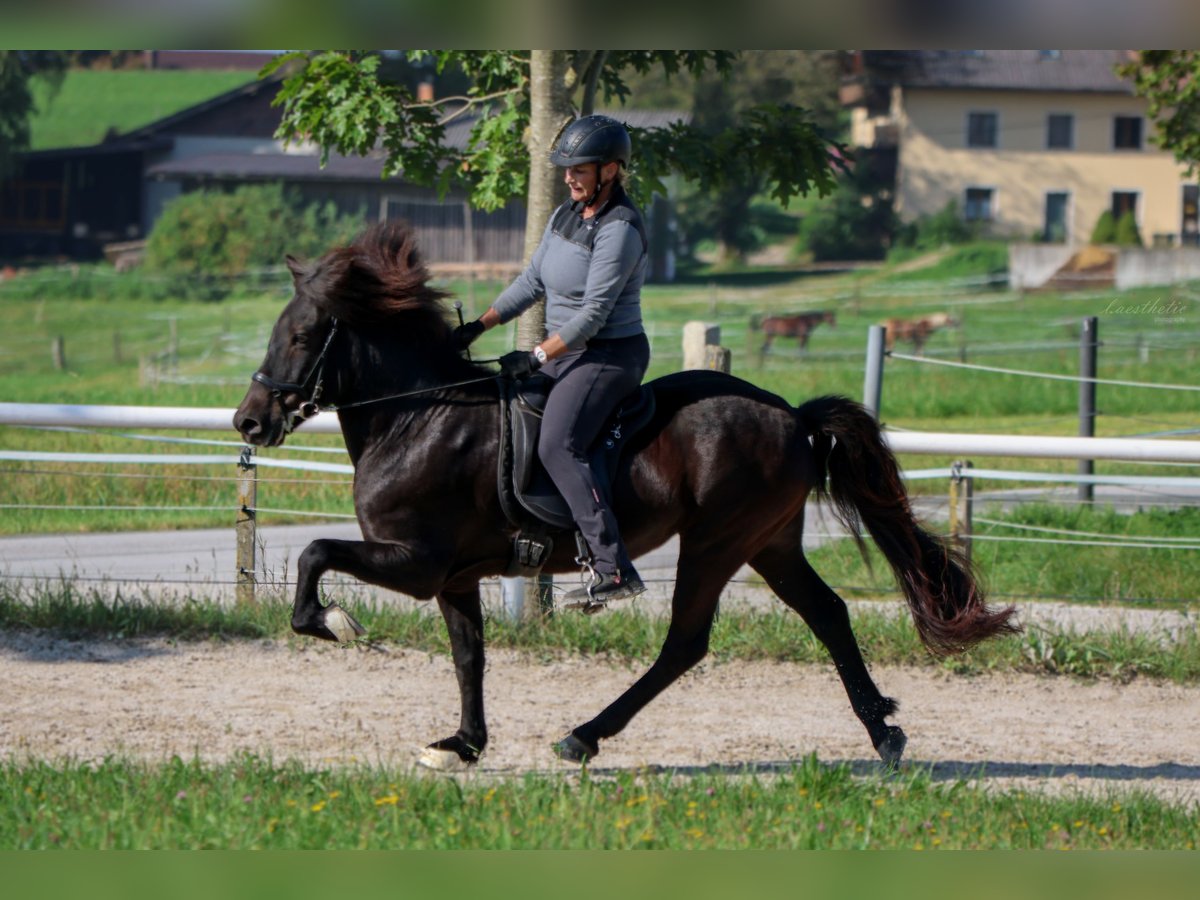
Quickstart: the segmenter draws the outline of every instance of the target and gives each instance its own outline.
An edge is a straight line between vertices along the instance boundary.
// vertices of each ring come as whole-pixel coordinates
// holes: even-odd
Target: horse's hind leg
[[[642,708],[689,669],[702,660],[707,653],[709,637],[721,590],[742,563],[708,553],[689,553],[681,546],[670,626],[659,656],[645,674],[594,719],[576,728],[555,746],[556,753],[564,760],[579,762],[595,757],[599,751],[599,740],[618,734]]]
[[[430,744],[419,757],[420,765],[444,771],[462,770],[477,761],[487,742],[487,734],[483,701],[484,656],[483,619],[478,584],[471,590],[459,592],[443,591],[437,598],[450,638],[461,702],[460,727],[454,735]]]
[[[750,560],[750,565],[761,574],[775,593],[790,607],[798,612],[816,636],[829,651],[855,713],[866,728],[876,750],[887,765],[895,765],[900,761],[906,742],[904,732],[898,726],[888,725],[884,719],[896,712],[898,706],[895,701],[882,695],[869,674],[852,630],[846,604],[814,571],[801,551],[799,530],[788,528],[768,547]]]

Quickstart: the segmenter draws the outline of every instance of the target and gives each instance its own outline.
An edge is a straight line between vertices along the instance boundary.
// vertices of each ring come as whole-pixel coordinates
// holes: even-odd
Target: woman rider
[[[622,187],[631,155],[631,138],[623,125],[610,117],[593,115],[576,119],[563,130],[549,158],[563,170],[571,198],[554,212],[529,265],[479,319],[459,327],[454,334],[463,349],[487,329],[511,320],[545,294],[547,338],[530,351],[512,351],[499,360],[503,373],[521,379],[539,369],[555,381],[545,408],[538,449],[540,459],[565,500],[591,552],[596,576],[588,587],[567,596],[599,603],[636,596],[645,590],[619,535],[616,520],[589,464],[589,450],[616,405],[639,386],[648,366],[650,349],[641,318],[640,291],[647,270],[647,243],[641,215]]]

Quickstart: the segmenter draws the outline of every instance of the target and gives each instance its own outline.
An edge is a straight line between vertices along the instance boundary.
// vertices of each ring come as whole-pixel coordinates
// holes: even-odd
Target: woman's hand
[[[477,320],[457,326],[453,329],[451,338],[453,346],[460,352],[464,351],[487,329],[482,321]]]
[[[516,380],[524,379],[537,370],[541,364],[535,355],[531,351],[514,350],[499,358],[499,362],[502,374]]]

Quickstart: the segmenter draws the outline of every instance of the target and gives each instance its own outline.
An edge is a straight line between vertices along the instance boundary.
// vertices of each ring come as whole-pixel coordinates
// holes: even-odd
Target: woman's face
[[[564,179],[570,191],[572,201],[584,201],[590,198],[596,189],[598,171],[603,170],[603,176],[610,181],[614,174],[611,170],[616,167],[616,163],[609,163],[601,167],[593,163],[585,163],[564,168]]]

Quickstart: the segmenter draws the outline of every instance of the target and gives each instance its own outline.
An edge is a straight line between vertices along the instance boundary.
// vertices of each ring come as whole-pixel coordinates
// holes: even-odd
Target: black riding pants
[[[626,338],[590,341],[586,347],[550,361],[540,370],[555,379],[544,412],[538,450],[543,465],[564,498],[593,555],[596,570],[610,574],[631,569],[631,562],[619,533],[616,520],[589,463],[589,451],[600,434],[606,420],[621,401],[639,386],[649,364],[650,349],[645,333]]]

